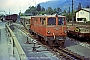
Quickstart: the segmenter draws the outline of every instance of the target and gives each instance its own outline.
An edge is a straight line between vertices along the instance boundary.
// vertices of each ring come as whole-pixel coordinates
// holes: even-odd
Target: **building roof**
[[[76,13],[80,11],[81,10],[83,10],[90,13],[90,8],[84,8],[77,10]]]

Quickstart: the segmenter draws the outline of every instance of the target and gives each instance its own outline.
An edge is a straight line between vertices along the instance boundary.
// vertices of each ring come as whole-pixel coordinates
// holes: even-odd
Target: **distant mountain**
[[[70,7],[72,7],[72,0],[53,0],[55,1],[51,1],[40,3],[40,5],[46,8],[50,6],[50,7],[55,8],[59,7],[63,10],[66,10]],[[90,0],[74,0],[74,9],[77,9],[79,2],[81,3],[82,7],[82,8],[87,6],[88,4],[90,8]]]

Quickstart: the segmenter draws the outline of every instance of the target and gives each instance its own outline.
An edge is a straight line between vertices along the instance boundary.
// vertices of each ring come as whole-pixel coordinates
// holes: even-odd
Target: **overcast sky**
[[[5,11],[8,15],[10,10],[10,14],[17,13],[18,14],[21,8],[21,12],[24,13],[26,9],[28,9],[29,6],[34,6],[39,3],[48,1],[50,0],[0,0],[0,12],[1,14],[1,11]]]

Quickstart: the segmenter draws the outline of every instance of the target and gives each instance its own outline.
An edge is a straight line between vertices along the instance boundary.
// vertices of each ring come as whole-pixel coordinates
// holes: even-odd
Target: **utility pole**
[[[21,15],[21,6],[19,6],[20,10],[19,15]]]
[[[20,22],[21,11],[21,7],[22,6],[18,5],[20,11],[19,12],[18,21]]]
[[[89,22],[90,20],[90,6],[89,8]]]
[[[69,19],[68,17],[69,20],[67,21],[70,21],[70,5],[69,7],[69,13],[68,11],[69,15]]]
[[[74,3],[73,5],[73,0],[72,1],[72,27],[74,23],[73,12],[73,7]]]
[[[10,8],[9,10],[9,16],[10,14]]]
[[[36,1],[34,0],[33,1],[35,4],[36,7]]]

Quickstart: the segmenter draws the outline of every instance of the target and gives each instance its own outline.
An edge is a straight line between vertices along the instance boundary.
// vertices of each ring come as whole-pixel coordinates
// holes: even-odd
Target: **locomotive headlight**
[[[50,31],[47,31],[47,34],[50,34]]]

